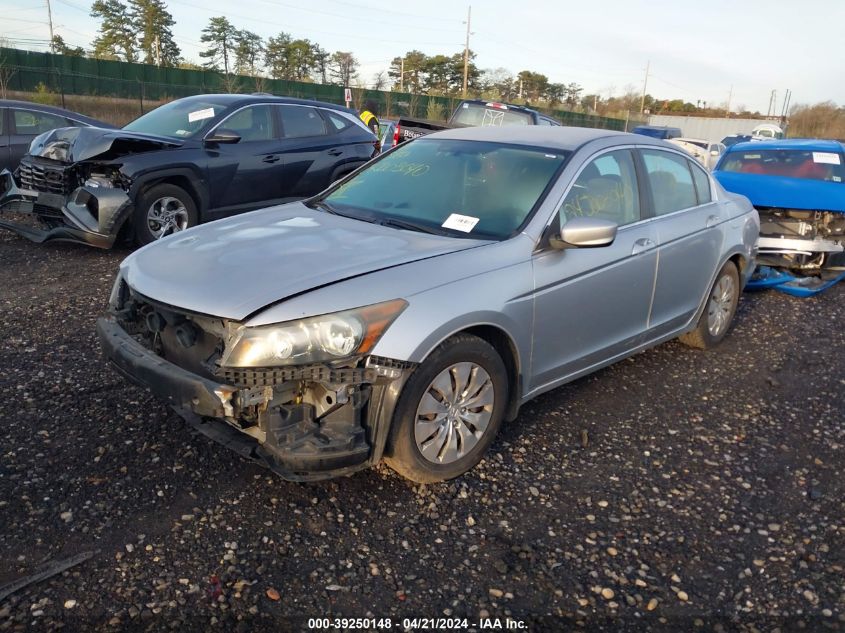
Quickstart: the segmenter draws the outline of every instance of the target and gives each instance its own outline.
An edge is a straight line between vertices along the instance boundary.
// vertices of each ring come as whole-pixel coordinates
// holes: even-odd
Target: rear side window
[[[655,215],[663,215],[698,205],[696,192],[688,160],[682,156],[667,152],[656,150],[641,150],[652,191]]]
[[[304,106],[288,106],[279,106],[279,110],[281,115],[284,138],[294,138],[314,136],[321,136],[327,134],[326,125],[324,120],[315,108]]]
[[[692,163],[691,162],[690,167],[694,180],[697,196],[698,204],[706,204],[712,200],[709,177],[703,169]]]
[[[5,130],[5,126],[6,110],[5,108],[0,108],[0,135],[6,134]]]
[[[347,119],[339,115],[332,112],[324,111],[330,123],[330,128],[338,131],[342,130],[351,125],[351,122]]]
[[[58,115],[27,110],[23,110],[13,109],[14,127],[17,134],[26,135],[37,135],[58,128],[66,127],[72,124],[66,118]]]

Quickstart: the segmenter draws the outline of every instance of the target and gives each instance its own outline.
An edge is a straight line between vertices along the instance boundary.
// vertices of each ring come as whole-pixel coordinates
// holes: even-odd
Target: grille
[[[42,192],[64,195],[69,194],[73,189],[71,170],[61,166],[50,166],[24,160],[20,163],[18,172],[21,188]]]

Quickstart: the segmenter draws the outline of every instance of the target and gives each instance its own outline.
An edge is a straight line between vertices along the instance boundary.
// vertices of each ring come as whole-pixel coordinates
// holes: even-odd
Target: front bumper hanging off
[[[296,481],[316,480],[349,474],[378,462],[382,456],[395,403],[410,368],[394,371],[389,379],[380,378],[376,369],[360,370],[362,382],[345,405],[317,419],[313,406],[306,403],[272,407],[258,425],[242,429],[237,422],[237,414],[254,396],[254,390],[217,382],[186,370],[159,356],[136,341],[112,317],[97,320],[97,330],[104,354],[121,374],[167,401],[179,415],[200,432],[246,458],[257,462],[289,480]]]
[[[84,243],[95,247],[107,249],[112,247],[123,224],[132,212],[132,203],[126,192],[117,188],[99,188],[79,187],[68,196],[19,188],[9,170],[3,170],[0,174],[0,227],[10,230],[34,242],[69,241]],[[10,213],[32,216],[35,226],[13,221],[7,218]]]

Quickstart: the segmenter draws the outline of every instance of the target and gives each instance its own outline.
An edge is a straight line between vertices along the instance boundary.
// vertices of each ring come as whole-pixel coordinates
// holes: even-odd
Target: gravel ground
[[[383,467],[319,484],[290,484],[197,435],[157,400],[112,372],[100,359],[93,321],[103,311],[116,268],[127,251],[107,253],[70,245],[39,246],[3,233],[0,237],[0,551],[0,586],[79,552],[94,551],[94,557],[51,579],[33,584],[0,602],[0,630],[291,630],[307,627],[307,620],[289,617],[390,617],[396,630],[404,617],[466,617],[474,627],[482,617],[523,620],[531,630],[592,629],[717,630],[845,630],[845,362],[845,284],[807,301],[772,292],[744,295],[733,332],[719,349],[705,354],[672,342],[547,394],[524,407],[517,421],[505,427],[487,460],[468,475],[449,483],[417,487]]]

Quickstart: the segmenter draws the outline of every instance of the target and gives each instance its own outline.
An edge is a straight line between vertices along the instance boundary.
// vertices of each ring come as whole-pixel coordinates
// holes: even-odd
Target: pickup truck
[[[560,122],[537,111],[523,106],[479,100],[465,100],[460,103],[446,124],[420,119],[400,118],[394,132],[394,146],[406,141],[437,131],[459,127],[527,125],[561,126]]]

